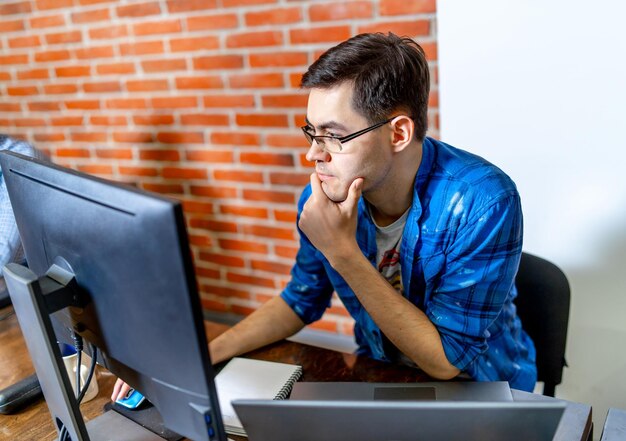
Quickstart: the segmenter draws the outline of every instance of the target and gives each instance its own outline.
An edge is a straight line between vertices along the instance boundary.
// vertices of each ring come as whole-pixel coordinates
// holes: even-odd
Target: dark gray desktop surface
[[[319,401],[273,400],[234,400],[233,405],[251,441],[315,441],[319,440],[330,441],[380,441],[384,440],[403,441],[425,440],[432,441],[473,441],[496,440],[519,441],[552,441],[566,406],[564,402],[521,402],[413,401]]]
[[[455,381],[449,382],[395,383],[336,382],[297,382],[294,386],[290,396],[291,400],[352,400],[356,401],[369,400],[418,400],[461,401],[513,401],[510,388],[507,382],[488,382]]]

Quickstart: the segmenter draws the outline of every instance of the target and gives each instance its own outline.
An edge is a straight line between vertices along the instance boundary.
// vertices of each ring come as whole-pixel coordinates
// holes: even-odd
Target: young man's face
[[[322,188],[329,199],[339,203],[346,199],[350,185],[357,178],[364,177],[363,192],[374,189],[383,184],[385,178],[389,172],[391,155],[389,129],[388,124],[342,144],[342,151],[338,153],[325,152],[314,140],[306,156],[308,160],[316,163],[316,172],[322,184]],[[314,88],[310,91],[307,110],[307,121],[310,132],[316,135],[334,135],[342,137],[364,129],[372,125],[364,117],[352,108],[353,85],[348,81],[329,89]]]

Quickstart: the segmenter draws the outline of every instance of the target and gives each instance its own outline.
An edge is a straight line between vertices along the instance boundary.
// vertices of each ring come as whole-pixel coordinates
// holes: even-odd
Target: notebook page
[[[229,432],[233,433],[233,428],[239,429],[243,428],[230,402],[237,399],[276,399],[285,394],[301,374],[302,370],[300,366],[282,363],[240,358],[233,358],[215,378],[215,383],[224,424]]]

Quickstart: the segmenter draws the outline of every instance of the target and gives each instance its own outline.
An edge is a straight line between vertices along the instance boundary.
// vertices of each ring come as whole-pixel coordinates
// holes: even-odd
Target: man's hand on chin
[[[358,202],[361,196],[363,183],[363,178],[356,178],[351,184],[346,199],[340,202],[335,202],[328,198],[322,187],[322,183],[316,173],[311,173],[311,183],[312,193],[302,210],[298,226],[316,248],[321,251],[332,264],[334,259],[348,256],[359,249],[356,240],[356,231],[358,215]]]

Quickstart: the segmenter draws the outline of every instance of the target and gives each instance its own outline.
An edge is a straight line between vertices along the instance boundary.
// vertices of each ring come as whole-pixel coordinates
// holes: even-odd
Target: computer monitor
[[[75,400],[70,392],[67,376],[63,371],[57,341],[68,341],[72,329],[99,349],[98,362],[144,394],[159,411],[166,427],[186,437],[196,440],[226,440],[214,384],[214,372],[211,364],[181,204],[170,199],[11,152],[2,151],[0,161],[30,270],[12,263],[6,267],[7,281],[16,312],[56,427],[65,427],[73,439],[89,439]]]

